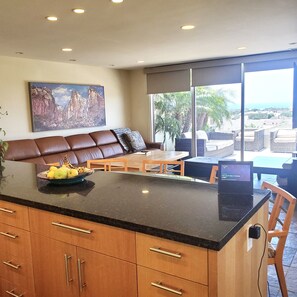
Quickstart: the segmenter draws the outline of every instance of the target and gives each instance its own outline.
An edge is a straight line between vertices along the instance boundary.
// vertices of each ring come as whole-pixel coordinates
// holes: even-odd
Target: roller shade
[[[240,83],[241,81],[241,66],[240,64],[236,64],[234,65],[227,65],[214,67],[198,68],[192,69],[192,86],[201,86],[216,85],[223,84]]]
[[[181,70],[164,72],[154,73],[147,73],[147,94],[168,93],[173,92],[190,91],[190,68],[185,70]]]
[[[270,70],[286,69],[293,68],[294,64],[294,59],[285,59],[281,60],[274,60],[262,62],[249,63],[245,63],[245,72],[267,71]]]

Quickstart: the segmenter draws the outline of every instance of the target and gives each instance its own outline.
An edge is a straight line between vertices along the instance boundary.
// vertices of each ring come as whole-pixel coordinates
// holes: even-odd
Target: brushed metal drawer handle
[[[17,235],[6,232],[0,232],[0,236],[1,235],[14,239],[15,239],[19,236]]]
[[[23,295],[24,294],[19,294],[19,295],[14,293],[14,290],[8,291],[6,290],[5,292],[11,296],[16,297],[22,297]]]
[[[52,225],[63,228],[79,232],[87,234],[91,234],[92,232],[92,230],[84,229],[68,225],[58,222],[52,222]]]
[[[84,260],[78,259],[77,261],[78,267],[78,272],[79,284],[80,292],[82,292],[84,287],[88,286],[87,285],[86,282],[83,281],[83,269],[82,265],[86,262]]]
[[[17,270],[18,269],[22,267],[20,266],[22,265],[14,264],[10,261],[3,261],[3,265],[4,264],[12,268]]]
[[[0,211],[11,214],[14,214],[16,212],[13,210],[8,209],[4,208],[1,208],[0,206]]]
[[[66,283],[68,287],[73,280],[70,276],[69,267],[69,260],[73,257],[70,255],[64,254],[65,267],[66,275]]]
[[[166,251],[160,248],[151,247],[150,250],[151,251],[165,255],[173,257],[180,259],[182,258],[182,255],[179,253],[174,253]]]
[[[183,294],[181,289],[177,290],[173,289],[163,285],[162,282],[151,282],[151,285],[157,288],[173,293],[177,295],[181,295]]]

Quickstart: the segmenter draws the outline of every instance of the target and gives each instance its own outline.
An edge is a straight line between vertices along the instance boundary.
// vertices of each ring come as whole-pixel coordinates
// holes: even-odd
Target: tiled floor
[[[296,207],[292,221],[289,234],[287,238],[286,245],[284,252],[283,261],[287,286],[289,293],[289,297],[297,297],[297,209]],[[268,265],[268,284],[270,295],[267,297],[282,297],[279,286],[277,277],[275,271],[274,265]],[[262,175],[262,180],[260,181],[254,180],[254,184],[256,188],[260,186],[262,181],[265,180],[274,183],[275,181],[275,176],[269,175]]]

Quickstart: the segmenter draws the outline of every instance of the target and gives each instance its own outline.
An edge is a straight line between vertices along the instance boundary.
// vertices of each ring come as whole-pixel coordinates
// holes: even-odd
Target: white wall
[[[45,136],[58,135],[68,135],[80,133],[87,133],[92,131],[123,127],[131,127],[132,123],[131,118],[134,112],[134,107],[131,113],[130,88],[130,78],[129,71],[116,70],[100,67],[96,67],[64,63],[52,62],[20,58],[0,57],[0,106],[2,106],[1,112],[8,111],[9,116],[1,116],[0,125],[7,133],[6,139],[36,138]],[[42,132],[32,132],[30,107],[28,86],[28,82],[41,82],[89,84],[100,85],[104,86],[106,109],[106,126],[100,127]],[[144,126],[137,120],[133,126],[137,125]]]

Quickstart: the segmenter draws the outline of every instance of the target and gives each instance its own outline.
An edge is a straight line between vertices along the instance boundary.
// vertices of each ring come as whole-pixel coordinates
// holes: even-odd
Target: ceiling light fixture
[[[86,11],[84,9],[80,8],[76,8],[72,10],[74,13],[78,14],[82,14]]]
[[[75,59],[69,59],[69,61],[74,62],[78,61]]]
[[[21,55],[24,53],[22,52],[19,51],[15,52],[16,54]]]
[[[53,16],[48,16],[45,18],[49,21],[56,21],[59,19],[57,17]]]
[[[185,25],[181,26],[181,29],[184,30],[191,30],[195,28],[195,26],[193,25]]]
[[[289,45],[296,45],[297,43],[297,42],[290,42]]]
[[[144,61],[142,60],[137,61],[138,64],[144,63]]]
[[[236,48],[239,50],[244,50],[248,48],[244,46]]]
[[[114,3],[122,3],[124,1],[122,0],[110,0]]]
[[[62,51],[67,52],[71,52],[73,50],[70,48],[63,48]]]

